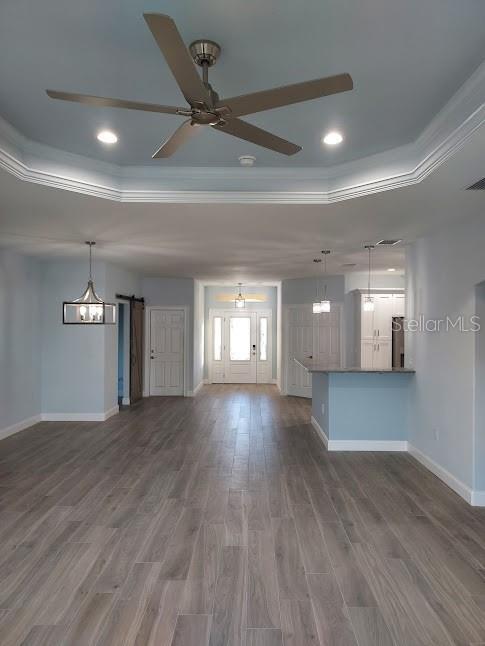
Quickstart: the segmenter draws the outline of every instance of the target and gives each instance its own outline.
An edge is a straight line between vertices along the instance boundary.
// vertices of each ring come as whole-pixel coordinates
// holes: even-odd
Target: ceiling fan
[[[165,158],[170,156],[183,144],[202,130],[201,126],[210,126],[217,130],[283,154],[292,155],[300,151],[301,147],[240,119],[241,116],[347,91],[353,89],[353,82],[349,73],[303,82],[221,100],[208,81],[208,69],[216,62],[221,50],[218,44],[209,40],[197,40],[187,49],[173,19],[163,14],[148,13],[143,16],[189,106],[184,108],[50,90],[45,90],[51,98],[104,107],[113,107],[184,116],[188,119],[166,140],[154,154],[152,158]],[[198,73],[194,63],[202,67],[202,79]]]

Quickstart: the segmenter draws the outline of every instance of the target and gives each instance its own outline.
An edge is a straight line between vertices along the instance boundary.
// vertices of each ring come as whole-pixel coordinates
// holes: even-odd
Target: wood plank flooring
[[[104,423],[43,423],[0,442],[0,645],[5,646],[111,645],[142,646],[473,646],[485,644],[485,510],[473,509],[406,454],[326,453],[309,424],[309,401],[278,395],[274,386],[205,386],[196,398],[150,398]]]

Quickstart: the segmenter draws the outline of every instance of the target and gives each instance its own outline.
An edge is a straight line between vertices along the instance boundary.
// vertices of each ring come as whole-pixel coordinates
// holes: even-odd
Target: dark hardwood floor
[[[485,510],[473,509],[406,454],[326,453],[309,424],[309,401],[279,397],[274,386],[206,386],[195,399],[151,398],[104,423],[43,423],[0,442],[0,642],[1,646],[75,644],[177,646],[435,646],[485,644]]]

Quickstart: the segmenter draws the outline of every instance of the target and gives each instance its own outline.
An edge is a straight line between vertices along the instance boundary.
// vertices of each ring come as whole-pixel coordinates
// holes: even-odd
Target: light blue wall
[[[192,390],[194,376],[193,372],[194,358],[194,279],[190,278],[180,278],[146,277],[141,280],[141,290],[147,306],[188,306],[188,338],[186,342],[188,350],[188,357],[190,369],[187,378],[188,382],[187,386],[188,390]]]
[[[312,375],[312,413],[324,430],[330,440],[377,441],[404,441],[408,439],[408,427],[409,400],[414,374],[332,373],[328,375],[316,373]],[[322,403],[325,409],[322,413]]]
[[[415,332],[406,335],[407,363],[416,368],[416,376],[412,410],[410,442],[433,461],[471,488],[476,487],[478,473],[485,471],[485,462],[476,462],[474,452],[475,438],[485,431],[475,426],[475,397],[483,395],[475,391],[476,334],[451,329],[443,332]],[[481,217],[464,220],[437,233],[419,240],[408,250],[407,271],[408,314],[417,318],[421,315],[428,319],[463,316],[467,319],[476,312],[475,286],[485,280],[485,254],[483,249],[485,237],[485,220]]]
[[[86,261],[54,260],[42,263],[42,305],[41,310],[42,332],[42,412],[49,414],[78,414],[105,413],[117,405],[118,349],[118,325],[94,326],[62,325],[62,301],[77,298],[84,290],[87,280],[87,265]],[[99,261],[94,264],[94,274],[96,290],[107,302],[115,302],[116,292],[139,293],[139,282],[135,274],[111,264]]]
[[[42,286],[41,291],[41,314],[40,318],[42,334],[41,374],[42,412],[49,414],[60,414],[105,413],[105,326],[62,325],[62,301],[70,301],[79,297],[86,287],[88,270],[86,261],[54,260],[41,263]],[[95,286],[100,295],[104,297],[106,275],[104,263],[95,263]]]
[[[475,474],[475,483],[474,487],[478,490],[485,490],[485,282],[481,282],[476,288],[475,296],[476,300],[475,312],[480,317],[481,325],[484,327],[475,336],[475,464],[474,468]]]
[[[41,410],[40,361],[40,346],[41,342],[39,321],[40,311],[40,286],[39,263],[31,258],[5,250],[0,250],[0,432],[10,426],[40,414]]]
[[[272,286],[250,285],[245,285],[243,291],[252,293],[265,294],[267,301],[260,303],[246,303],[246,309],[253,310],[269,309],[272,313],[272,376],[276,379],[277,367],[277,288]],[[211,309],[223,309],[227,310],[234,309],[234,302],[222,302],[217,300],[218,295],[225,294],[235,296],[238,288],[222,286],[206,286],[204,290],[205,328],[205,344],[204,377],[208,378],[208,371],[209,359],[208,355],[209,339],[209,313]]]

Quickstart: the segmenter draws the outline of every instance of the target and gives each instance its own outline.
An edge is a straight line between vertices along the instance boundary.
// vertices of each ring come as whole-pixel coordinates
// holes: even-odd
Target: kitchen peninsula
[[[414,370],[403,368],[374,370],[376,369],[350,368],[330,369],[311,360],[294,359],[312,375],[312,425],[326,445],[329,451],[361,450],[386,451],[406,451],[407,445],[410,393],[414,383]]]

